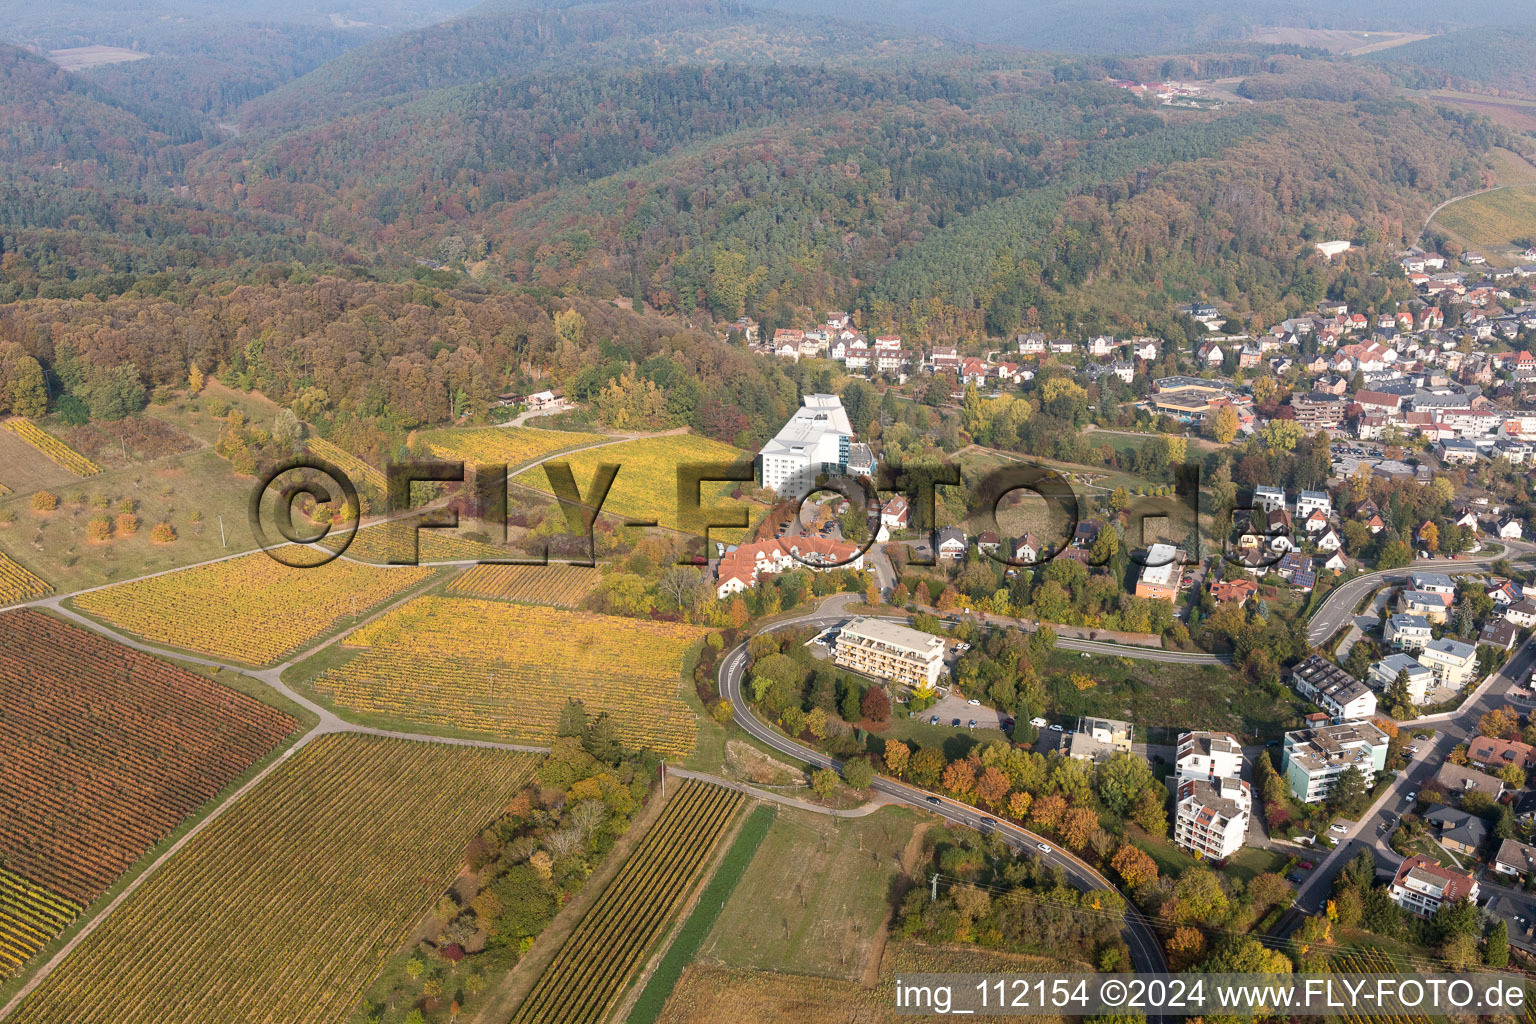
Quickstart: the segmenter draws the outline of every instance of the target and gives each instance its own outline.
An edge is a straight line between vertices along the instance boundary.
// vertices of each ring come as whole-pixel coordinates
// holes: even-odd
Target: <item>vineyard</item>
[[[39,577],[29,571],[0,551],[0,604],[7,604],[29,600],[52,593],[52,587]]]
[[[556,1020],[564,1024],[597,1024],[608,1014],[647,951],[687,895],[744,800],[738,792],[691,780],[684,782],[653,827],[576,928],[517,1011],[512,1024],[536,1024]]]
[[[0,867],[0,980],[6,979],[77,916],[80,910],[78,905],[28,881]]]
[[[315,678],[314,692],[345,710],[440,727],[477,732],[512,741],[548,743],[552,738],[567,698],[583,702],[588,713],[609,712],[619,739],[634,748],[649,747],[667,755],[691,752],[696,736],[696,718],[680,695],[682,666],[691,646],[704,636],[703,628],[491,601],[427,596],[408,602],[348,636],[343,646],[361,651],[354,659]]]
[[[387,495],[387,481],[384,473],[351,453],[322,438],[312,437],[305,443],[309,453],[320,459],[330,463],[345,473],[358,489],[369,488],[381,496]]]
[[[599,464],[614,464],[620,467],[602,507],[602,512],[625,520],[656,521],[660,526],[678,529],[678,468],[687,464],[735,462],[745,454],[734,447],[705,438],[683,435],[667,435],[628,441],[574,454],[568,460],[580,493],[586,496]],[[707,510],[732,505],[726,496],[735,485],[715,482],[702,487],[701,506]],[[554,493],[544,467],[536,467],[516,476],[515,482],[548,493]],[[729,542],[741,538],[742,531],[711,531],[711,538]]]
[[[290,568],[260,552],[84,593],[73,600],[78,608],[150,641],[252,665],[267,665],[312,643],[353,617],[361,617],[381,603],[427,581],[435,570],[421,567],[382,568],[339,559],[320,567]]]
[[[401,519],[358,530],[345,552],[346,558],[377,564],[409,564],[414,559],[423,563],[506,559],[512,554],[509,550],[443,530],[427,528],[420,529],[413,543],[412,532],[418,520],[413,517]],[[321,543],[333,550],[341,543],[334,535]]]
[[[15,1024],[226,1024],[250,1021],[327,1024],[347,1019],[366,985],[437,900],[457,872],[466,840],[496,815],[531,776],[536,758],[493,750],[350,735],[328,735],[307,746],[200,833],[82,943],[9,1019]]]
[[[480,565],[472,568],[449,584],[449,593],[459,596],[492,599],[569,608],[579,605],[593,590],[601,578],[598,569],[556,564],[543,565]]]
[[[1335,955],[1329,959],[1328,971],[1337,974],[1391,974],[1404,973],[1406,969],[1380,950],[1371,949],[1367,950],[1349,950]],[[1340,1020],[1347,1024],[1375,1024],[1380,1021],[1389,1024],[1431,1024],[1430,1018],[1421,1013],[1395,1013],[1387,1015],[1364,1016],[1341,1011]],[[1422,968],[1413,968],[1406,973],[1421,973]]]
[[[22,440],[62,468],[81,477],[93,476],[101,472],[100,467],[89,459],[75,451],[63,442],[44,431],[29,420],[17,417],[0,424],[14,433]]]
[[[5,771],[0,773],[0,863],[56,893],[83,904],[98,895],[148,849],[266,753],[297,725],[291,718],[251,698],[29,608],[0,614],[0,748],[5,751]]]
[[[434,457],[476,465],[505,465],[511,468],[560,451],[610,440],[602,435],[548,430],[526,427],[447,429],[431,431],[421,434],[421,440]]]

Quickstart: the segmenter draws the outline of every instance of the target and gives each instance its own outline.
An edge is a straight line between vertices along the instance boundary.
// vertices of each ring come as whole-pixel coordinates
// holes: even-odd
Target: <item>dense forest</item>
[[[1243,326],[1272,323],[1326,297],[1384,299],[1395,280],[1377,273],[1437,200],[1479,185],[1491,147],[1522,144],[1484,118],[1394,97],[1385,73],[1299,46],[1236,45],[1162,57],[1052,55],[974,39],[709,0],[644,0],[638,3],[489,4],[459,19],[393,34],[304,20],[297,8],[258,31],[188,20],[154,30],[164,55],[73,74],[17,47],[0,47],[0,367],[41,366],[51,402],[113,392],[127,373],[147,392],[184,382],[192,369],[261,390],[371,452],[404,446],[411,430],[465,412],[480,417],[499,392],[551,381],[603,409],[642,403],[649,388],[669,396],[653,426],[687,426],[735,444],[758,442],[787,412],[816,370],[767,366],[722,339],[723,326],[746,314],[770,332],[823,308],[847,308],[863,330],[981,343],[1020,331],[1150,331],[1183,345],[1195,337],[1173,308],[1196,296],[1224,302]],[[1211,111],[1164,108],[1107,80],[1173,72],[1226,76],[1248,98]],[[1031,398],[1037,420],[996,418],[994,443],[1061,447],[1059,424],[1079,418],[1057,396]],[[1310,244],[1331,237],[1356,241],[1358,252],[1325,265]],[[1109,396],[1096,384],[1072,401],[1084,407]]]

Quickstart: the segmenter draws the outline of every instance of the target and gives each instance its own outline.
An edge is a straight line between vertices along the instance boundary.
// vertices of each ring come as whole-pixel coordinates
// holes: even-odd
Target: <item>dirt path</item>
[[[916,825],[901,855],[901,867],[906,879],[898,879],[893,890],[890,903],[869,948],[860,981],[864,988],[872,989],[879,985],[881,969],[888,940],[890,927],[896,910],[908,887],[905,883],[910,882],[917,868],[923,845],[923,839],[926,833],[935,823],[924,819]]]
[[[619,869],[653,825],[665,804],[657,792],[574,898],[565,905],[539,935],[526,956],[487,993],[478,1010],[466,1019],[469,1024],[502,1024],[510,1018],[593,903],[607,887]],[[676,794],[676,787],[671,787],[669,799]]]

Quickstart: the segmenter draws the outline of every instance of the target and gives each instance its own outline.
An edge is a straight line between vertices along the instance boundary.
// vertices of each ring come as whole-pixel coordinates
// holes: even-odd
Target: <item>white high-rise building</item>
[[[795,412],[774,438],[761,449],[758,457],[762,484],[784,498],[800,498],[813,492],[817,475],[846,473],[854,431],[837,395],[809,394],[802,397],[802,407]]]

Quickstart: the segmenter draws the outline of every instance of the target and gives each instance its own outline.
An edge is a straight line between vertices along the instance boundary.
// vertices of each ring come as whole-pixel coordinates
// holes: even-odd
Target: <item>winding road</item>
[[[1050,847],[1041,837],[1010,822],[988,816],[973,807],[878,775],[870,789],[890,801],[905,803],[984,833],[996,834],[1016,850],[1030,849],[1047,863],[1060,868],[1074,885],[1083,891],[1098,890],[1117,891],[1115,886],[1088,864],[1065,851]],[[841,763],[780,733],[757,718],[744,697],[741,686],[747,664],[747,645],[743,642],[722,659],[719,671],[719,691],[735,711],[735,722],[751,736],[775,750],[817,768],[841,769]],[[1128,900],[1124,935],[1137,973],[1168,972],[1161,946],[1146,920]],[[858,595],[840,594],[827,599],[814,613],[770,623],[758,632],[773,632],[801,626],[830,626],[848,618],[847,606]]]

